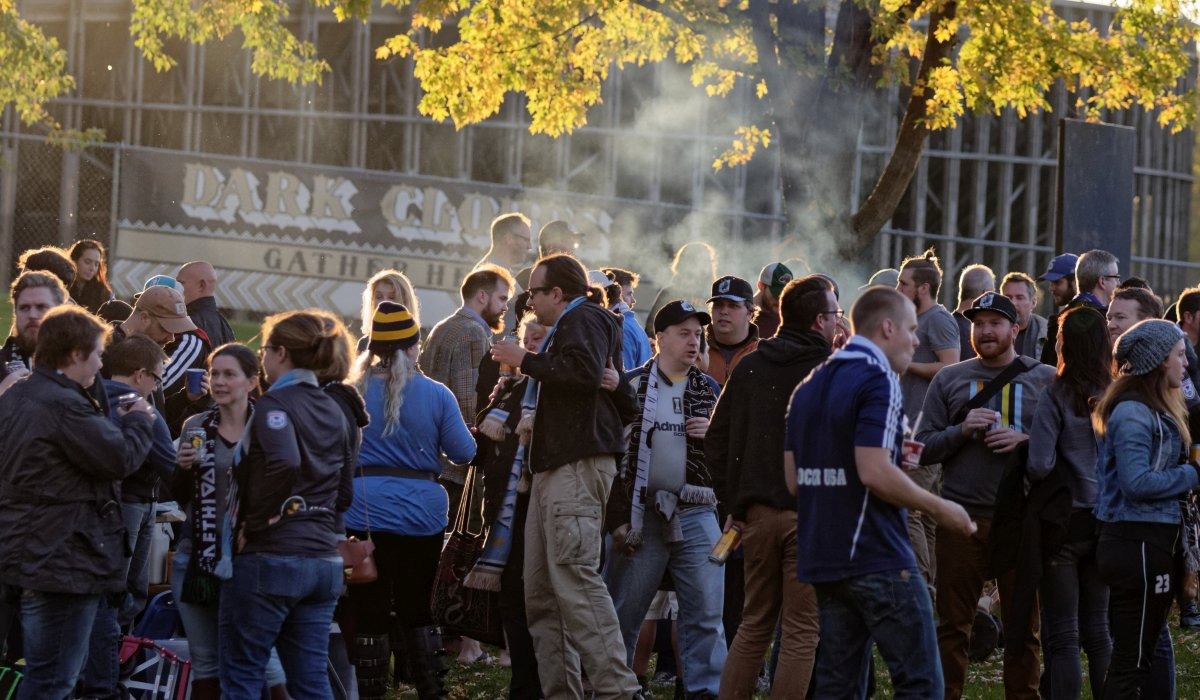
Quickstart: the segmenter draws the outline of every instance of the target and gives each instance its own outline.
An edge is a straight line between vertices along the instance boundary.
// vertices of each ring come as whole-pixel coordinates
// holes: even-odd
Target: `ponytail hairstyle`
[[[391,344],[385,348],[369,349],[362,352],[355,361],[348,382],[356,387],[360,394],[366,396],[368,380],[374,374],[385,378],[384,426],[382,432],[382,437],[387,437],[394,433],[398,427],[399,418],[404,399],[404,391],[410,378],[419,371],[416,360],[409,356],[408,349]]]
[[[280,313],[267,317],[262,328],[262,337],[266,340],[265,344],[285,348],[295,367],[310,370],[327,381],[340,381],[346,377],[350,369],[352,341],[343,323],[331,313],[317,308]]]
[[[369,339],[366,351],[361,354],[356,361],[351,381],[362,395],[367,394],[367,383],[372,375],[384,376],[386,383],[383,437],[389,436],[397,429],[404,396],[404,391],[410,378],[418,371],[416,358],[419,351],[420,330],[413,315],[403,304],[384,300],[377,307],[368,325]]]
[[[578,297],[587,295],[589,301],[605,306],[605,291],[601,288],[590,284],[586,270],[580,261],[573,256],[565,253],[558,253],[541,258],[534,264],[534,268],[542,267],[545,271],[544,286],[560,288],[564,301],[570,301]]]

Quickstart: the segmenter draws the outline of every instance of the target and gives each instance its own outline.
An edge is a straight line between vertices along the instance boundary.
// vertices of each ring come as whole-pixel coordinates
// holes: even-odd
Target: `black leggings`
[[[349,598],[356,621],[356,635],[375,636],[388,634],[391,627],[389,611],[395,612],[397,625],[402,628],[423,627],[433,625],[430,602],[444,537],[441,533],[428,536],[412,537],[374,531],[370,536],[376,547],[374,555],[379,575],[377,580],[371,583],[349,586]],[[366,540],[366,533],[352,530],[346,533]]]
[[[1130,523],[1102,524],[1096,555],[1100,578],[1110,587],[1109,609],[1111,630],[1113,637],[1112,655],[1104,688],[1103,700],[1128,700],[1142,697],[1142,689],[1148,680],[1156,646],[1173,600],[1177,581],[1177,562],[1180,527],[1174,524]]]

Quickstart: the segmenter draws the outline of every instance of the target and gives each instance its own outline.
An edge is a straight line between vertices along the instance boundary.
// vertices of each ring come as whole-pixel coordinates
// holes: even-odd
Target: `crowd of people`
[[[476,532],[487,540],[464,585],[496,592],[511,698],[647,698],[649,661],[661,628],[670,639],[658,667],[674,669],[678,698],[864,698],[873,692],[872,648],[879,651],[897,698],[962,698],[980,619],[999,601],[1005,697],[1078,699],[1086,682],[1096,699],[1174,698],[1175,671],[1169,612],[1177,604],[1181,627],[1200,627],[1195,595],[1200,546],[1195,490],[1200,487],[1200,288],[1186,289],[1169,309],[1142,279],[1121,277],[1118,258],[1102,249],[1056,256],[1041,276],[971,265],[960,271],[955,310],[942,305],[944,272],[932,248],[873,275],[846,312],[840,282],[795,260],[766,261],[756,283],[723,272],[711,246],[693,242],[680,249],[643,325],[634,308],[642,271],[584,265],[576,254],[580,236],[566,221],[549,222],[535,236],[528,218],[513,212],[492,222],[492,248],[460,284],[461,307],[424,332],[417,294],[401,270],[382,270],[365,283],[358,343],[342,319],[323,309],[284,310],[264,318],[257,350],[238,342],[217,306],[217,270],[200,260],[152,277],[130,303],[113,298],[99,241],[25,252],[10,289],[15,324],[0,352],[0,636],[6,663],[24,665],[17,698],[121,698],[120,642],[146,607],[156,503],[173,500],[181,511],[168,582],[187,639],[192,698],[330,698],[330,644],[345,644],[360,699],[380,699],[405,682],[423,699],[446,697],[445,655],[467,665],[492,658],[471,635],[443,636],[434,606],[448,530]],[[352,584],[343,544],[371,541],[376,573]],[[1047,282],[1056,312],[1038,316],[1039,282]]]

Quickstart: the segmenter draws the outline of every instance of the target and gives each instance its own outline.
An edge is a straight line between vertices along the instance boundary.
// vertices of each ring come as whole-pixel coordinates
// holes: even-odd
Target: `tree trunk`
[[[851,218],[852,246],[845,252],[847,259],[856,259],[872,245],[877,235],[892,215],[906,191],[913,175],[917,169],[929,131],[926,125],[927,103],[925,88],[930,71],[950,56],[956,42],[954,36],[947,42],[937,41],[934,31],[943,19],[955,17],[956,1],[951,0],[929,15],[928,35],[922,60],[906,108],[895,146],[884,169],[867,199]]]

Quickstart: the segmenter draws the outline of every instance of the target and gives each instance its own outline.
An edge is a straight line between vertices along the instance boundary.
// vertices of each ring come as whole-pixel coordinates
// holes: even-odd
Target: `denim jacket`
[[[1177,426],[1170,417],[1157,413],[1145,404],[1135,400],[1126,400],[1117,404],[1108,420],[1097,467],[1098,495],[1095,513],[1098,520],[1109,522],[1130,521],[1175,524],[1181,523],[1178,496],[1200,484],[1196,471],[1189,464],[1180,464],[1181,437]]]

